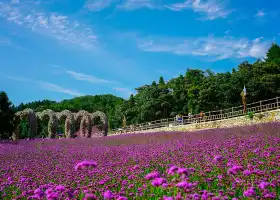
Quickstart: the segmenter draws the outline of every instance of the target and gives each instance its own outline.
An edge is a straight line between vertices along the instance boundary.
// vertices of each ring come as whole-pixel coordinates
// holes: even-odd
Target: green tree
[[[280,46],[275,43],[273,43],[268,51],[266,55],[267,56],[266,61],[267,62],[273,62],[280,63]]]
[[[160,87],[164,87],[165,86],[165,82],[163,77],[161,76],[159,79],[159,83],[158,83]]]
[[[7,95],[4,91],[1,91],[0,94],[0,137],[1,139],[5,139],[9,138],[12,134],[14,126],[13,125],[13,119],[14,113],[12,108],[12,104],[9,99]]]

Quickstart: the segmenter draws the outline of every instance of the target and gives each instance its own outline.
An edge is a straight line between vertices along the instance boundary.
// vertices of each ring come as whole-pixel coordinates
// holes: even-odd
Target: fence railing
[[[157,120],[139,124],[132,125],[124,129],[114,130],[110,131],[110,135],[115,134],[130,132],[140,131],[164,127],[169,127],[183,125],[196,123],[207,122],[238,117],[246,114],[244,111],[243,105],[234,107],[227,109],[212,111],[204,112],[202,116],[199,114],[187,116],[182,116],[181,120],[177,120],[176,117],[164,119]],[[256,113],[273,110],[280,108],[280,98],[276,96],[276,98],[254,102],[246,105],[246,112],[251,112]]]

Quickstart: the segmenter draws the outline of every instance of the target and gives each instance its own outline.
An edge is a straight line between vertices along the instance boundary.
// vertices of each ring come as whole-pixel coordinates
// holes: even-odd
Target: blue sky
[[[0,89],[7,92],[11,101],[17,105],[22,102],[47,99],[59,101],[81,95],[105,94],[109,93],[126,98],[134,92],[134,88],[158,79],[161,75],[167,80],[185,72],[187,68],[211,69],[216,72],[224,72],[230,70],[241,62],[246,60],[251,62],[258,58],[264,58],[266,52],[273,41],[279,43],[280,37],[280,27],[277,23],[280,19],[280,2],[276,0],[249,0],[243,1],[221,0],[95,0],[0,0]]]

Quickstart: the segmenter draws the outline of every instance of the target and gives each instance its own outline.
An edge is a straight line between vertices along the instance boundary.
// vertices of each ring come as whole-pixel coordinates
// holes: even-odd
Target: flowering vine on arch
[[[93,125],[94,123],[94,119],[97,119],[95,118],[100,117],[100,119],[103,125],[102,124],[102,128],[103,136],[107,136],[108,130],[108,120],[106,114],[100,111],[97,111],[95,112],[91,114],[90,114]]]
[[[77,113],[75,113],[75,120],[78,124],[80,121],[80,132],[79,136],[82,137],[90,137],[91,133],[91,120],[90,115],[87,111],[83,110],[82,110]]]
[[[65,123],[65,133],[64,133],[66,138],[71,138],[73,136],[74,132],[74,129],[73,131],[72,127],[75,122],[74,118],[74,114],[70,111],[68,110],[64,110],[62,111],[58,113],[57,112],[57,116],[58,120],[62,120],[64,116],[65,118],[66,116]]]
[[[20,121],[26,119],[28,120],[29,128],[28,132],[30,137],[36,136],[37,132],[37,118],[35,112],[31,109],[28,108],[22,111],[17,112],[14,117],[16,128],[14,133],[17,138],[19,137],[19,129]]]
[[[36,113],[41,120],[45,120],[47,116],[49,118],[48,127],[48,138],[53,138],[56,134],[57,129],[58,125],[58,121],[56,113],[52,110],[51,109],[47,109],[40,112]]]

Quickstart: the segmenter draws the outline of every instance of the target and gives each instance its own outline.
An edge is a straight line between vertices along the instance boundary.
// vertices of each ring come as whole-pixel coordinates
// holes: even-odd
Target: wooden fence
[[[232,118],[241,116],[245,115],[244,109],[243,105],[237,107],[233,107],[228,109],[214,111],[204,112],[202,117],[198,114],[189,116],[184,116],[179,120],[176,119],[176,117],[158,120],[153,121],[129,126],[124,129],[114,130],[110,131],[110,135],[115,134],[129,132],[141,131],[146,130],[157,128],[165,127],[169,127],[197,123],[213,121]],[[246,105],[246,112],[250,112],[257,113],[278,109],[280,108],[280,98],[276,96],[276,98],[254,102]]]

